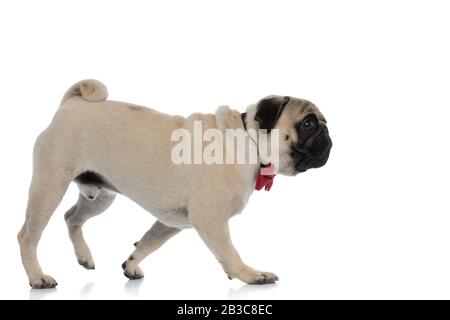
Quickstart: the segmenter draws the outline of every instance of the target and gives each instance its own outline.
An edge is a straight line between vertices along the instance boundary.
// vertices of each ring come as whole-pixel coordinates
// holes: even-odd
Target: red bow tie
[[[271,163],[270,163],[264,167],[261,167],[260,172],[257,178],[256,182],[255,189],[259,191],[260,190],[264,187],[266,191],[270,190],[273,184],[273,180],[276,175],[274,171],[274,169]]]

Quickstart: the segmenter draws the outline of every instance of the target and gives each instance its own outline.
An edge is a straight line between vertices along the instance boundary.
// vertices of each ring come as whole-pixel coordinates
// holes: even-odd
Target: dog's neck
[[[252,134],[259,131],[259,123],[256,121],[254,119],[256,112],[256,104],[253,104],[248,107],[244,113],[241,113],[241,117],[244,129],[246,130],[250,138],[255,144],[258,149],[257,137]],[[260,163],[260,167],[265,168],[270,165],[270,163],[264,164],[266,163],[261,162],[261,160],[258,154],[258,160]],[[253,130],[247,131],[250,129],[255,129]]]
[[[260,167],[258,175],[255,182],[255,189],[259,191],[264,188],[267,192],[271,189],[275,175],[276,175],[274,171],[273,166],[270,162],[264,163],[260,157],[259,152],[258,153],[258,159]],[[257,136],[252,135],[259,130],[259,123],[254,120],[256,111],[256,105],[250,105],[244,113],[241,113],[241,117],[244,129],[246,130],[250,138],[255,144],[258,150]],[[255,129],[250,131],[249,129]]]

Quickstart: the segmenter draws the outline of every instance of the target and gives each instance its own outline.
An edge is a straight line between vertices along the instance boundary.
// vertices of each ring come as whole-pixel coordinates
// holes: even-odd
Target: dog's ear
[[[282,113],[284,108],[290,101],[290,97],[286,96],[270,96],[261,100],[258,104],[256,108],[256,113],[254,119],[256,121],[259,123],[259,129],[266,129],[268,134],[275,126]]]

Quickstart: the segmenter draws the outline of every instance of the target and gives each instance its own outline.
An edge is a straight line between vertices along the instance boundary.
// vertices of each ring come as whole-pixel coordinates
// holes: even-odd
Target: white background
[[[152,299],[181,298],[327,299],[332,298],[450,298],[449,136],[450,80],[449,7],[446,1],[156,1],[19,1],[1,1],[0,19],[1,195],[0,233],[1,255],[1,298],[137,298]],[[39,247],[40,260],[45,272],[55,277],[59,284],[56,290],[31,291],[20,261],[16,235],[23,221],[31,172],[31,156],[34,139],[47,126],[67,88],[83,78],[97,78],[107,85],[111,98],[150,106],[167,113],[186,115],[192,112],[214,112],[218,105],[227,104],[239,110],[269,94],[291,95],[310,99],[319,106],[327,118],[334,146],[327,166],[290,178],[278,176],[270,193],[255,192],[243,214],[231,221],[233,239],[245,261],[254,267],[275,272],[280,276],[279,284],[259,287],[245,285],[237,280],[229,281],[218,264],[193,230],[184,231],[142,263],[146,276],[143,281],[130,282],[123,276],[120,265],[133,249],[132,245],[153,223],[155,218],[121,195],[106,213],[88,222],[84,230],[96,263],[96,271],[86,271],[76,263],[62,215],[76,200],[77,190],[72,185],[47,227]]]

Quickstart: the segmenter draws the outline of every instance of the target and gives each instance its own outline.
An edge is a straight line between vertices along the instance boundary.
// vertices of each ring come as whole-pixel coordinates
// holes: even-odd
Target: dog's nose
[[[320,158],[322,157],[329,152],[332,146],[332,142],[330,137],[329,137],[328,133],[329,132],[324,130],[315,140],[313,144],[309,151],[312,158]]]

